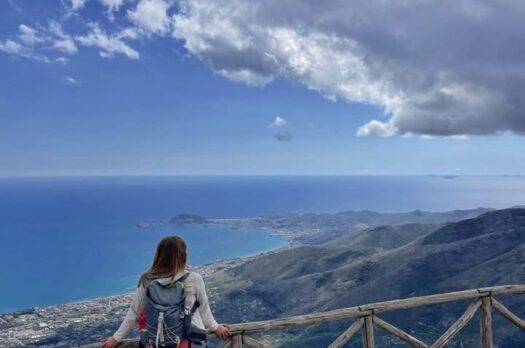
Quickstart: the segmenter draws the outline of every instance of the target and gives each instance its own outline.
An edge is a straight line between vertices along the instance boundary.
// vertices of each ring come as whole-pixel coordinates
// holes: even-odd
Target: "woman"
[[[182,277],[186,276],[184,280],[184,293],[187,301],[194,303],[196,300],[199,305],[192,318],[192,324],[201,329],[205,329],[210,332],[214,332],[218,337],[225,338],[230,335],[229,329],[224,325],[217,324],[211,312],[208,301],[203,280],[199,274],[193,272],[188,273],[186,269],[187,258],[186,245],[183,239],[177,236],[170,236],[162,239],[159,243],[153,263],[149,270],[144,273],[140,278],[139,285],[135,293],[130,307],[123,322],[113,336],[105,340],[102,344],[101,348],[112,348],[117,346],[127,335],[131,330],[143,312],[146,304],[146,288],[149,282],[153,279],[165,284],[172,284]],[[184,340],[179,347],[189,347],[188,340]]]

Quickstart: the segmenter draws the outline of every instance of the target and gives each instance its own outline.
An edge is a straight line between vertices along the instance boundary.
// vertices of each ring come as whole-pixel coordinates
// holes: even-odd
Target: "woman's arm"
[[[198,274],[197,280],[197,284],[196,299],[200,304],[198,308],[199,313],[204,324],[205,328],[214,333],[219,337],[225,339],[231,335],[229,329],[226,325],[217,323],[214,318],[209,305],[208,299],[205,288],[204,282],[201,276]]]
[[[118,329],[113,336],[113,337],[117,342],[121,342],[129,333],[135,325],[138,317],[144,308],[145,304],[145,289],[141,284],[137,289],[133,297],[133,299],[129,309],[123,321]]]
[[[211,311],[209,304],[204,282],[201,276],[195,273],[196,277],[196,291],[195,295],[197,300],[199,304],[198,310],[203,322],[205,328],[213,332],[215,332],[219,326],[215,320]]]

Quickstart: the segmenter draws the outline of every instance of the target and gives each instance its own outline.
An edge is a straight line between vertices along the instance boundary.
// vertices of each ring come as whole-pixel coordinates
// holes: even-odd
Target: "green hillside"
[[[245,264],[217,277],[213,285],[220,296],[216,297],[216,312],[232,321],[262,319],[344,307],[378,301],[484,286],[525,282],[525,209],[507,209],[485,213],[476,218],[445,224],[445,226],[413,224],[372,228],[351,236],[345,236],[323,245],[301,247],[265,256]],[[405,329],[418,332],[420,337],[430,343],[467,307],[463,302],[390,314],[385,317]],[[285,346],[310,346],[327,343],[345,328],[341,323],[327,326],[295,331]],[[510,323],[501,322],[495,330],[500,347],[514,347],[514,341],[525,346],[523,333],[516,332]],[[456,343],[468,347],[477,347],[478,325],[470,325],[457,339]],[[507,302],[520,315],[525,314],[525,300],[514,298]],[[388,341],[388,346],[396,346],[395,342]]]

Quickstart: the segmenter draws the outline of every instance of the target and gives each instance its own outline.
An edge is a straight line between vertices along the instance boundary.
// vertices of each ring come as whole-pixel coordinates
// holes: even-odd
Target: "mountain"
[[[493,285],[525,283],[525,208],[491,211],[478,210],[440,213],[413,212],[400,214],[382,214],[370,212],[349,212],[337,214],[311,214],[274,217],[264,221],[294,228],[298,231],[304,226],[323,235],[328,231],[332,238],[325,242],[275,251],[216,268],[210,268],[205,274],[209,298],[216,318],[222,322],[237,322],[268,319],[364,304],[372,302]],[[109,315],[107,311],[108,299],[95,300],[91,306],[69,308],[66,304],[60,311],[75,318],[85,312],[86,320],[56,330],[56,334],[34,343],[32,347],[70,346],[94,341],[110,335],[118,326],[127,309],[128,303],[122,296]],[[426,343],[431,343],[438,337],[458,318],[468,305],[468,301],[450,303],[380,314],[381,318],[411,333]],[[263,336],[272,339],[271,347],[325,347],[347,328],[351,320],[272,332]],[[525,348],[525,334],[494,312],[494,338],[498,348]],[[479,348],[479,319],[474,318],[447,347]],[[521,317],[525,317],[525,296],[499,296],[500,300]],[[376,330],[377,347],[406,347],[401,342]],[[346,230],[344,223],[362,222],[359,228],[349,226]],[[351,346],[360,346],[358,334]],[[322,220],[329,225],[324,230]],[[38,327],[38,315],[34,322]],[[116,299],[109,299],[114,305]],[[337,230],[339,235],[330,233]]]
[[[323,244],[324,247],[366,247],[382,249],[394,249],[426,235],[436,230],[445,225],[445,223],[423,224],[414,224],[394,225],[384,225],[376,227],[367,228],[354,234],[347,234]]]
[[[516,208],[487,212],[477,217],[441,226],[414,224],[374,228],[318,246],[306,246],[283,251],[258,258],[217,276],[214,288],[217,314],[233,321],[263,319],[345,307],[378,301],[493,285],[525,283],[525,209]],[[384,315],[384,317],[403,328],[417,332],[419,337],[428,343],[437,338],[466,307],[466,303],[452,303]],[[325,345],[345,329],[343,324],[331,324],[315,329],[295,330],[286,347]],[[512,324],[500,321],[495,327],[495,335],[500,347],[525,347],[525,334],[513,330]],[[478,325],[474,322],[456,339],[456,343],[466,347],[478,347]],[[516,296],[505,302],[522,317],[525,313],[525,298]],[[378,346],[385,346],[386,338],[378,337]],[[396,347],[396,342],[389,342],[386,346]]]
[[[428,212],[420,210],[400,213],[383,213],[365,210],[361,211],[348,211],[331,214],[282,214],[268,215],[252,220],[252,224],[256,227],[270,228],[274,230],[284,230],[293,231],[296,240],[302,244],[321,244],[337,238],[344,235],[367,228],[385,225],[416,224],[432,224],[448,222],[453,222],[478,216],[494,209],[486,208],[478,208],[467,210],[458,210],[443,212]],[[231,221],[235,223],[239,221]]]

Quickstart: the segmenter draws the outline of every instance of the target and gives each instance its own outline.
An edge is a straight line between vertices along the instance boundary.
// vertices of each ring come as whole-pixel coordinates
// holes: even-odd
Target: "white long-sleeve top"
[[[191,272],[184,282],[185,288],[186,303],[192,303],[196,300],[200,304],[192,319],[192,324],[202,329],[213,331],[217,329],[218,325],[214,318],[210,309],[203,279],[198,273]],[[118,342],[121,342],[129,333],[135,325],[138,317],[145,307],[146,301],[146,290],[142,284],[137,289],[133,297],[132,302],[125,318],[118,329],[112,337]],[[162,283],[168,284],[182,277],[187,272],[180,272],[174,277],[162,278],[157,280]]]

